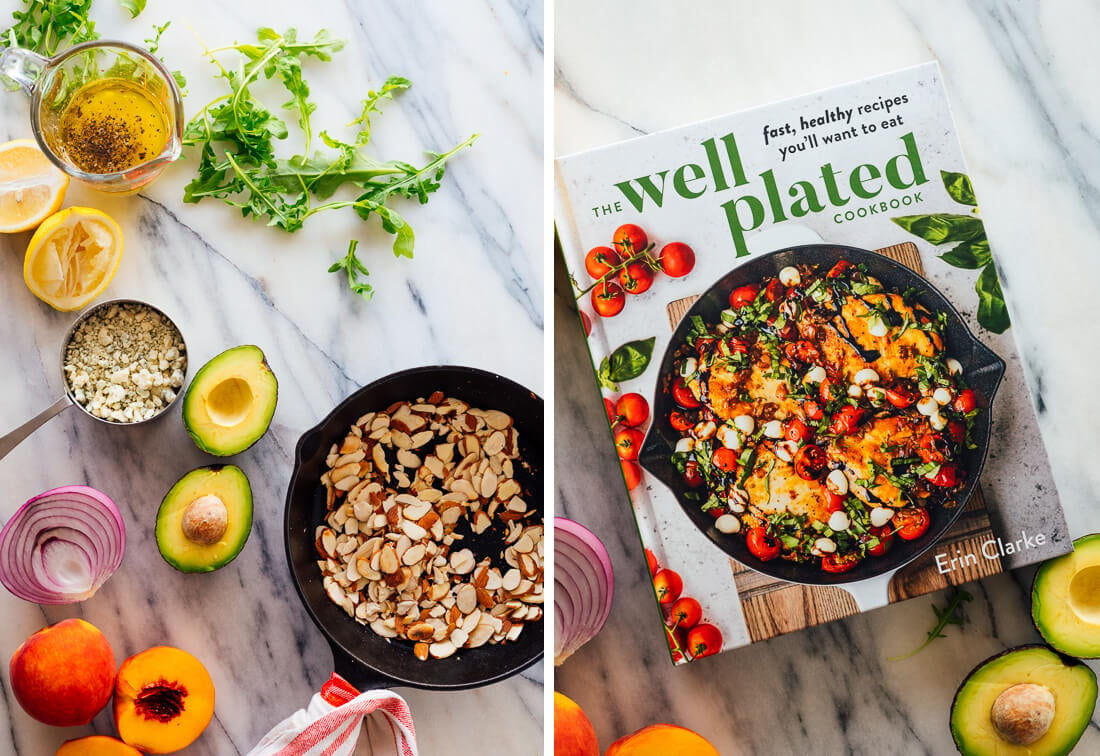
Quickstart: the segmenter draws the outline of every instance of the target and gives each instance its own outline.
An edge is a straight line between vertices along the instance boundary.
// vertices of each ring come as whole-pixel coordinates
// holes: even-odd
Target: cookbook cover
[[[989,242],[957,138],[939,67],[932,63],[556,160],[558,231],[633,512],[648,560],[673,660],[680,663],[1056,556],[1071,549]]]

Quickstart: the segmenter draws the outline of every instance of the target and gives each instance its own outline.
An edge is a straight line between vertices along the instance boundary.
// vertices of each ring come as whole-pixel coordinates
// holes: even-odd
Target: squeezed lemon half
[[[34,295],[57,310],[68,311],[82,308],[104,291],[116,273],[123,250],[123,237],[119,225],[107,214],[93,208],[71,207],[52,215],[41,224],[28,245],[24,262],[24,281]]]
[[[69,177],[50,162],[33,139],[16,139],[0,145],[0,233],[14,233],[32,229],[61,207],[69,183]]]

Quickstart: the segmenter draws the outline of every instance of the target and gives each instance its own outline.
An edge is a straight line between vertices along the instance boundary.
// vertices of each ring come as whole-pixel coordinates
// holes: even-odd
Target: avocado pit
[[[1050,689],[1045,686],[1032,683],[1023,683],[1013,685],[1006,689],[995,699],[990,712],[990,718],[995,729],[1002,739],[1014,745],[1029,745],[1037,741],[1049,730],[1055,716],[1055,698]]]
[[[187,539],[194,543],[206,546],[213,545],[222,539],[228,527],[228,509],[221,498],[213,494],[205,494],[193,500],[186,508],[183,514],[181,525],[184,534]]]

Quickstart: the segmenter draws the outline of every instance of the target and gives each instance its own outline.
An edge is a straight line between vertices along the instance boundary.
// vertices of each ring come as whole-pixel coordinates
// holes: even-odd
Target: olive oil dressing
[[[162,103],[138,82],[119,78],[108,78],[93,81],[83,86],[74,94],[61,115],[59,134],[61,151],[78,167],[87,173],[104,174],[124,171],[154,158],[164,150],[170,138],[170,127],[167,113]]]

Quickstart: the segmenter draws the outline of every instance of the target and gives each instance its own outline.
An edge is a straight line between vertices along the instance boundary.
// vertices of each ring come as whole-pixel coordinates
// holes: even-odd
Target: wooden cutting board
[[[731,568],[751,640],[755,642],[858,613],[860,609],[849,592],[840,586],[808,586],[789,583],[760,573],[730,558]],[[934,560],[936,553],[956,553],[957,548],[969,553],[979,553],[981,543],[995,538],[979,485],[958,520],[939,541],[937,546],[895,573],[889,584],[889,601],[893,603],[948,587],[958,585],[1001,572],[1002,566],[999,558],[983,558],[941,574]],[[876,250],[923,275],[923,268],[915,243],[907,242]],[[675,327],[698,298],[697,294],[667,304],[667,312],[671,328]]]

